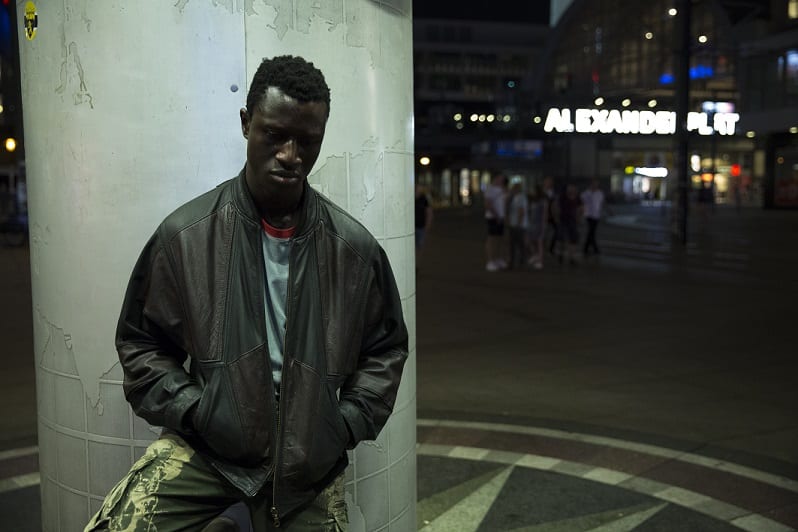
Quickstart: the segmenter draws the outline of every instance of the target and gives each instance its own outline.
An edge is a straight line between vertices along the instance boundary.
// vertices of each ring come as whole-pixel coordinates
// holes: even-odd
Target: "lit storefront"
[[[570,172],[569,180],[580,181],[594,177],[603,178],[615,200],[666,200],[675,188],[670,177],[676,174],[672,138],[676,132],[677,120],[675,111],[661,110],[606,109],[595,108],[549,108],[542,123],[544,132],[565,137],[571,134],[584,136],[577,143],[576,153],[570,139],[566,138],[572,159],[579,153],[594,153],[592,172],[584,163],[578,166],[579,172]],[[752,142],[738,135],[737,124],[741,118],[729,102],[704,102],[703,108],[710,110],[687,113],[687,129],[692,135],[690,162],[690,181],[696,200],[717,202],[742,201],[742,191],[751,189],[753,172],[750,154],[753,147]],[[606,136],[606,139],[595,139],[590,136]],[[749,203],[752,199],[750,192],[745,196]]]
[[[559,22],[539,73],[534,120],[545,140],[544,150],[552,154],[548,172],[562,183],[571,182],[582,185],[597,177],[616,201],[671,200],[676,192],[676,90],[675,86],[677,59],[674,53],[677,11],[673,2],[662,0],[618,3],[610,0],[574,0]],[[732,38],[731,21],[708,3],[692,4],[691,45],[689,63],[689,172],[692,201],[762,205],[765,174],[756,154],[757,140],[746,124],[746,113],[740,107],[737,79],[737,43]]]
[[[739,71],[741,104],[745,110],[744,129],[752,135],[756,144],[754,160],[756,170],[764,179],[764,205],[769,208],[798,209],[798,0],[774,0],[771,6],[771,15],[766,25],[767,31],[749,34],[740,43]]]

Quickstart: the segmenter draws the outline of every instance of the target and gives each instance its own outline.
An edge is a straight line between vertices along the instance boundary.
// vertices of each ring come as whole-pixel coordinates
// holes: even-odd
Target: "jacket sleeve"
[[[136,414],[156,426],[166,427],[186,433],[192,432],[192,423],[186,414],[199,400],[202,388],[189,377],[183,366],[187,355],[185,321],[175,274],[157,232],[143,250],[134,268],[126,293],[116,332],[116,346],[124,374],[123,390]]]
[[[347,380],[341,390],[341,411],[351,432],[350,449],[363,440],[374,440],[385,424],[393,409],[403,369],[408,353],[408,335],[403,317],[400,298],[392,271],[386,255],[380,246],[371,265],[366,290],[363,337],[356,370]]]

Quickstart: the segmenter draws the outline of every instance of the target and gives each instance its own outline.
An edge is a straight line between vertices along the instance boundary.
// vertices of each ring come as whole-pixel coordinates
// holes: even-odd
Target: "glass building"
[[[774,0],[762,8],[760,16],[748,21],[745,32],[740,32],[738,74],[740,97],[740,107],[745,110],[745,128],[756,136],[755,169],[764,176],[765,194],[765,206],[779,208],[798,208],[798,0]]]
[[[446,204],[466,203],[491,171],[501,171],[533,185],[546,175],[582,186],[597,177],[616,201],[671,200],[676,190],[676,119],[678,70],[686,53],[689,82],[689,181],[693,201],[774,207],[798,206],[796,178],[796,142],[798,138],[798,0],[655,0],[647,3],[630,0],[575,0],[552,2],[552,25],[480,23],[427,20],[415,20],[416,151],[426,164],[416,166],[421,181],[429,183],[437,199]],[[677,42],[679,10],[690,6],[690,44],[684,53]]]
[[[566,181],[579,181],[595,177],[605,180],[616,199],[670,199],[676,188],[673,183],[675,146],[674,124],[668,122],[668,114],[676,110],[677,96],[676,83],[681,53],[689,55],[689,179],[695,200],[782,207],[798,206],[795,159],[798,124],[798,0],[703,0],[684,2],[665,0],[646,2],[599,0],[576,0],[563,11],[540,66],[532,97],[537,100],[535,111],[547,137],[544,149],[551,164],[546,170]],[[690,8],[690,48],[681,52],[676,24],[680,9]],[[569,110],[572,128],[547,121],[550,109]],[[641,131],[635,119],[644,113],[649,117],[654,113],[653,133]],[[576,109],[590,109],[581,113],[581,128]]]
[[[426,186],[436,205],[468,205],[488,180],[491,172],[498,171],[525,176],[535,172],[542,155],[542,139],[526,137],[526,105],[524,101],[524,87],[531,86],[534,73],[550,32],[546,24],[520,24],[460,20],[416,19],[414,23],[414,44],[415,140],[417,160],[416,173],[418,181]]]

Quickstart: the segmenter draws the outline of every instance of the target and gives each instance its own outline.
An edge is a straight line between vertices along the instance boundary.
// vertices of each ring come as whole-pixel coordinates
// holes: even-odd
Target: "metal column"
[[[356,448],[347,484],[353,530],[415,530],[415,295],[413,230],[412,27],[410,0],[340,0],[320,3],[307,0],[188,0],[124,2],[46,1],[35,2],[38,25],[35,36],[29,40],[18,16],[30,213],[31,257],[43,523],[44,531],[80,531],[106,494],[159,431],[133,415],[122,394],[121,375],[113,343],[115,325],[128,277],[141,247],[165,215],[184,202],[235,175],[244,164],[245,148],[237,112],[245,104],[247,85],[262,57],[283,54],[303,55],[324,71],[332,92],[332,110],[323,148],[310,182],[356,216],[380,239],[394,266],[411,334],[411,351],[394,416],[377,442]],[[28,2],[17,0],[18,11],[23,14]]]

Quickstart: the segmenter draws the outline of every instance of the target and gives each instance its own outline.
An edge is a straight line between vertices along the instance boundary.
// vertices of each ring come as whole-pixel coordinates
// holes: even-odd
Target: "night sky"
[[[427,18],[482,21],[532,23],[549,24],[549,0],[493,0],[489,1],[471,0],[413,0],[414,18]]]

